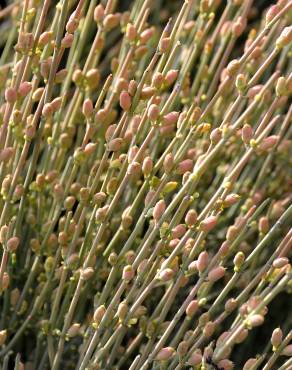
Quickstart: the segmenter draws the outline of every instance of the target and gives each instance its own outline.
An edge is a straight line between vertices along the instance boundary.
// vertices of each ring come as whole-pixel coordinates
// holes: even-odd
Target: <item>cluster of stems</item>
[[[60,369],[93,370],[171,370],[292,369],[291,293],[292,219],[292,102],[292,0],[279,0],[265,9],[254,0],[59,0],[11,0],[0,12],[0,354],[2,369],[33,370]]]

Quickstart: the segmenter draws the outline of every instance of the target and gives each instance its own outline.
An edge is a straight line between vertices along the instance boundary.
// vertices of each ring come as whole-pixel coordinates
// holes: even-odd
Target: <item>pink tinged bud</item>
[[[208,273],[208,280],[213,283],[219,280],[224,277],[225,273],[225,268],[223,266],[219,266],[214,268]]]
[[[247,23],[246,18],[244,18],[240,16],[233,25],[232,28],[232,32],[235,37],[239,37],[244,31],[246,27]]]
[[[25,81],[21,83],[19,87],[18,92],[21,97],[26,97],[28,95],[32,88],[32,86],[31,82]]]
[[[258,314],[256,314],[252,315],[252,316],[248,318],[248,323],[251,328],[255,327],[260,326],[262,325],[264,321],[264,317],[262,315]]]
[[[10,237],[12,238],[8,239],[7,243],[7,247],[8,251],[13,252],[15,252],[17,249],[19,245],[20,241],[18,237]]]
[[[131,281],[134,277],[135,276],[135,272],[132,266],[130,265],[128,265],[123,268],[122,279],[126,282],[127,282]]]
[[[142,171],[145,177],[147,177],[151,174],[153,167],[153,162],[151,158],[151,157],[147,156],[149,157],[145,157],[145,158],[142,165]]]
[[[80,335],[80,325],[79,323],[76,323],[72,324],[67,333],[68,337],[71,338],[76,337],[79,333]]]
[[[154,28],[149,28],[145,30],[141,33],[140,38],[140,40],[141,44],[145,44],[153,37],[154,33]]]
[[[163,116],[163,124],[167,125],[176,124],[178,120],[179,116],[179,112],[178,112],[172,111],[174,112],[171,112]]]
[[[261,217],[259,221],[259,223],[258,227],[260,232],[264,234],[266,234],[269,230],[269,221],[267,217]]]
[[[129,83],[128,87],[128,91],[131,97],[132,95],[132,98],[135,94],[137,90],[138,83],[134,80],[131,80]]]
[[[190,263],[188,267],[188,272],[191,274],[196,273],[198,271],[197,266],[197,261],[194,261]]]
[[[50,31],[47,31],[43,32],[40,36],[39,41],[38,43],[40,47],[44,47],[46,45],[51,41],[52,37],[52,32]]]
[[[285,257],[278,257],[280,258],[276,258],[273,262],[273,267],[276,268],[282,268],[286,266],[289,262],[289,259]]]
[[[70,33],[66,33],[61,42],[61,47],[64,48],[70,48],[72,45],[74,38],[74,36]]]
[[[16,101],[17,97],[17,93],[15,89],[15,88],[10,87],[5,90],[5,98],[8,103],[12,104]]]
[[[240,231],[239,228],[233,225],[229,227],[226,234],[226,240],[230,242],[234,241],[239,234]]]
[[[50,103],[46,103],[48,104],[45,104],[42,111],[42,115],[46,118],[50,117],[53,113],[53,109]]]
[[[192,227],[196,224],[197,220],[197,212],[194,210],[192,209],[188,211],[185,218],[185,222],[188,227]]]
[[[205,337],[211,337],[214,333],[216,326],[216,324],[214,322],[210,321],[206,323],[203,330],[203,333]]]
[[[178,74],[178,70],[172,70],[168,71],[165,77],[165,80],[168,85],[172,85],[175,81],[177,78]]]
[[[250,358],[249,361],[248,359],[244,365],[243,370],[251,370],[256,363],[257,363],[257,359],[253,358]]]
[[[291,357],[292,355],[292,344],[291,344],[287,346],[283,349],[283,350],[281,354],[285,356]]]
[[[266,151],[272,149],[277,143],[279,139],[279,136],[275,135],[271,135],[271,136],[264,138],[260,144],[259,147],[262,151]]]
[[[266,24],[270,23],[275,16],[279,13],[280,9],[278,5],[272,5],[269,9],[266,14]]]
[[[6,272],[4,272],[2,279],[2,288],[4,292],[9,286],[10,282],[10,277],[8,273]]]
[[[234,364],[229,360],[228,359],[224,359],[224,360],[219,361],[218,366],[220,369],[225,370],[232,370],[234,368]]]
[[[106,312],[106,309],[104,305],[100,306],[95,310],[93,317],[95,323],[99,324],[104,316]]]
[[[242,329],[237,335],[235,339],[235,343],[239,344],[240,343],[241,343],[247,338],[248,334],[248,330],[246,329]]]
[[[2,162],[6,163],[14,156],[15,150],[13,147],[7,147],[3,149],[0,153],[0,163]]]
[[[117,13],[113,14],[109,14],[104,18],[103,23],[105,31],[109,31],[114,28],[118,26],[120,22],[120,17],[121,17],[120,13]]]
[[[197,300],[192,300],[189,304],[186,309],[186,314],[188,317],[192,317],[193,316],[197,313],[199,306],[199,304]]]
[[[283,338],[283,333],[281,329],[279,328],[277,328],[273,331],[271,339],[271,343],[273,347],[273,350],[275,350],[279,347],[282,342]]]
[[[131,98],[128,92],[126,91],[122,91],[120,94],[119,101],[120,99],[120,105],[123,110],[128,111],[130,111],[129,110],[131,106]]]
[[[155,194],[155,191],[149,191],[146,196],[144,202],[146,207],[149,205]]]
[[[151,104],[148,110],[148,118],[152,121],[156,121],[159,116],[160,112],[160,111],[159,107],[155,104]]]
[[[131,163],[135,158],[139,150],[138,146],[134,146],[130,148],[129,151],[128,158],[128,162]]]
[[[289,27],[285,27],[276,41],[276,45],[278,48],[282,48],[288,45],[292,40],[292,26],[287,26]]]
[[[165,347],[160,350],[157,355],[156,358],[157,361],[166,361],[170,359],[175,354],[175,350],[171,347]]]
[[[202,251],[198,257],[197,262],[197,267],[198,271],[202,273],[207,267],[208,266],[209,256],[207,252],[205,251]]]
[[[209,232],[211,230],[216,226],[217,222],[217,217],[215,216],[209,216],[200,223],[200,230],[205,232]]]
[[[183,175],[185,173],[189,171],[192,171],[194,165],[192,160],[191,159],[187,159],[179,163],[177,168],[177,172],[179,175]]]
[[[133,162],[130,163],[128,167],[128,171],[127,171],[129,175],[136,175],[140,174],[141,168],[141,164],[138,162],[133,161]]]
[[[158,72],[154,73],[154,74],[152,78],[152,84],[155,88],[159,89],[162,85],[164,81],[164,77],[161,72]]]
[[[186,231],[186,227],[182,224],[180,224],[178,225],[171,230],[172,234],[172,236],[174,239],[178,238],[178,239],[185,235]]]
[[[153,217],[156,222],[160,222],[159,221],[165,211],[166,207],[165,201],[163,200],[161,200],[157,202],[153,210]]]
[[[166,38],[162,38],[160,42],[159,47],[161,53],[166,53],[169,49],[171,42],[171,38],[169,37],[164,37]]]
[[[94,21],[97,23],[101,22],[103,20],[104,16],[104,9],[103,5],[100,4],[96,6],[94,10]]]
[[[163,167],[166,174],[168,174],[173,170],[174,164],[174,159],[172,154],[170,153],[166,155],[163,163]]]
[[[117,127],[117,125],[115,124],[111,124],[113,125],[110,125],[107,129],[105,133],[105,138],[108,143],[110,140],[113,136]]]
[[[174,275],[174,271],[172,269],[168,268],[165,269],[159,272],[159,279],[164,282],[166,282],[170,281],[173,277]]]
[[[245,124],[242,129],[241,133],[242,141],[246,144],[248,144],[252,138],[253,136],[253,132],[252,128],[249,124]]]
[[[225,207],[229,207],[237,203],[241,197],[237,194],[233,193],[228,195],[227,195],[224,201],[224,205]]]
[[[120,150],[122,147],[123,143],[123,139],[119,138],[114,138],[116,139],[111,140],[108,145],[108,150],[111,151],[115,152]]]
[[[216,144],[221,140],[222,136],[222,132],[219,128],[215,128],[214,131],[213,129],[210,135],[210,139],[213,144]]]
[[[69,34],[73,34],[77,29],[79,24],[79,20],[76,18],[71,16],[68,21],[66,25],[66,30]]]
[[[135,41],[135,40],[137,36],[137,31],[135,26],[129,23],[128,22],[126,29],[126,36],[129,42],[131,42]]]
[[[87,100],[86,98],[83,104],[82,111],[82,112],[87,119],[91,117],[93,113],[93,104],[91,99],[87,98]]]
[[[89,156],[89,155],[93,154],[97,146],[97,144],[93,143],[89,143],[85,146],[84,151],[84,153]]]
[[[60,108],[61,107],[62,99],[61,97],[58,97],[54,99],[50,104],[53,111],[54,112],[58,111]]]
[[[201,364],[202,360],[202,355],[200,350],[195,350],[197,351],[193,352],[189,358],[187,363],[191,366],[197,366]]]

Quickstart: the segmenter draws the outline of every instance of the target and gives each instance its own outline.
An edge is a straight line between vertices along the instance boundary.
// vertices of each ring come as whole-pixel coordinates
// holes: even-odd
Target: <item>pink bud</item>
[[[254,358],[250,358],[250,359],[246,361],[244,365],[243,370],[251,370],[256,363],[257,361],[258,360]]]
[[[85,146],[84,151],[84,153],[89,156],[89,155],[93,154],[97,146],[97,144],[93,143],[89,143]]]
[[[111,151],[115,152],[120,150],[122,147],[123,143],[123,139],[119,138],[114,138],[116,139],[111,140],[108,145],[108,150]]]
[[[120,94],[120,105],[123,110],[128,111],[130,111],[129,110],[131,106],[131,98],[128,92],[126,91],[122,91]]]
[[[196,351],[192,353],[188,360],[188,364],[195,367],[201,364],[202,360],[202,355],[200,350],[196,350]]]
[[[166,282],[172,279],[174,275],[174,271],[172,269],[168,268],[166,268],[159,272],[159,279],[164,282]]]
[[[186,231],[186,227],[182,224],[180,224],[178,225],[171,230],[172,236],[174,239],[177,238],[179,239],[180,238],[184,235],[185,235]]]
[[[48,104],[45,104],[42,110],[42,115],[47,118],[48,117],[50,117],[53,113],[53,109],[50,103],[46,103]]]
[[[172,85],[175,81],[177,78],[178,74],[178,70],[172,70],[168,71],[165,77],[165,80],[168,85]]]
[[[174,355],[175,351],[172,347],[165,347],[160,350],[157,355],[156,358],[157,361],[166,361],[168,360]]]
[[[128,22],[126,29],[126,36],[129,42],[131,42],[135,41],[137,35],[137,31],[135,26],[129,23]]]
[[[105,31],[109,31],[114,28],[118,26],[120,21],[120,13],[117,13],[113,14],[109,14],[104,18],[103,23]]]
[[[154,28],[150,28],[146,29],[142,32],[140,36],[140,40],[141,44],[145,44],[151,39],[154,34]]]
[[[227,195],[224,201],[224,205],[225,207],[229,207],[235,204],[239,201],[240,197],[238,194],[233,193],[228,195]]]
[[[82,112],[87,119],[90,118],[93,112],[93,104],[91,99],[87,98],[88,99],[85,99],[83,104],[82,111]]]
[[[248,324],[252,327],[256,327],[262,325],[264,321],[264,317],[262,315],[258,314],[256,314],[252,315],[249,319],[248,317]]]
[[[208,252],[204,251],[199,254],[197,262],[197,267],[198,271],[202,273],[207,267],[209,258]]]
[[[105,138],[108,143],[110,140],[113,136],[116,130],[117,126],[116,124],[111,124],[113,125],[110,125],[107,129],[105,133]]]
[[[151,104],[148,110],[148,118],[152,121],[156,121],[159,116],[160,111],[159,107],[155,104]]]
[[[17,97],[17,93],[15,89],[15,88],[10,87],[5,90],[5,98],[7,102],[12,104],[13,103],[16,101]]]
[[[153,197],[155,193],[155,191],[151,190],[153,191],[149,191],[146,195],[144,202],[146,207],[147,207],[153,198]]]
[[[228,359],[224,359],[220,361],[219,360],[218,366],[220,369],[225,370],[232,370],[234,368],[234,364],[229,360]]]
[[[283,29],[280,35],[276,41],[276,46],[280,48],[282,48],[288,45],[292,40],[292,26],[288,26]]]
[[[122,279],[127,282],[131,281],[134,277],[135,276],[135,272],[132,266],[130,265],[128,265],[124,267],[122,275]]]
[[[264,138],[260,144],[259,147],[262,151],[266,151],[273,148],[277,143],[279,139],[279,136],[275,135],[271,135],[271,136]]]
[[[95,310],[93,317],[94,321],[99,324],[104,316],[106,312],[106,309],[104,305],[100,306]]]
[[[264,234],[266,234],[268,232],[269,228],[269,221],[267,217],[262,217],[259,219],[259,223],[258,227],[260,232]]]
[[[19,87],[18,92],[21,97],[26,97],[28,95],[32,88],[32,86],[31,82],[25,81],[21,83]]]
[[[283,337],[283,333],[281,329],[279,328],[277,328],[273,331],[271,339],[271,343],[274,349],[277,349],[280,345],[282,343]]]
[[[147,156],[149,157],[145,157],[144,162],[143,160],[142,170],[145,177],[147,177],[151,174],[153,167],[153,162],[151,158],[151,157]]]
[[[168,153],[165,157],[164,159],[163,166],[165,173],[168,174],[173,170],[174,164],[174,159],[172,154],[170,153]]]
[[[42,33],[39,38],[39,43],[38,41],[39,46],[43,47],[49,43],[52,38],[52,32],[50,31],[46,31]]]
[[[20,241],[18,237],[10,237],[12,238],[8,239],[7,244],[7,249],[11,252],[15,252],[17,249],[19,245]]]
[[[276,258],[273,262],[273,267],[276,268],[281,268],[285,266],[289,263],[289,259],[285,257],[278,257],[280,258]]]
[[[272,5],[268,10],[266,14],[266,24],[270,23],[275,16],[279,13],[280,9],[278,5]]]
[[[163,123],[166,125],[176,124],[179,117],[179,112],[172,111],[174,112],[171,112],[163,116]]]
[[[104,9],[103,5],[100,4],[96,6],[94,10],[94,21],[97,23],[101,22],[103,20],[104,14]]]
[[[219,266],[214,268],[208,273],[208,280],[213,283],[220,279],[224,277],[225,273],[225,268],[223,266]]]
[[[140,174],[141,168],[141,164],[138,162],[134,161],[130,163],[128,167],[128,171],[127,171],[129,175],[136,175]]]
[[[189,304],[186,309],[186,315],[190,317],[194,316],[198,310],[199,306],[198,301],[196,300],[192,300]]]
[[[51,107],[53,110],[55,112],[59,110],[61,106],[62,100],[62,98],[60,97],[55,98],[51,103],[50,102]]]
[[[73,42],[74,36],[70,33],[66,33],[61,42],[62,49],[63,48],[70,48]]]
[[[287,346],[283,349],[283,350],[281,354],[285,356],[291,357],[292,355],[292,344],[291,344]]]
[[[211,230],[216,226],[217,222],[217,216],[210,216],[208,217],[202,221],[201,220],[200,226],[200,230],[204,231],[205,232],[209,232]]]
[[[171,38],[169,37],[164,37],[166,38],[162,38],[159,45],[159,50],[160,48],[161,53],[164,53],[168,51],[171,43]]]
[[[155,88],[159,89],[162,85],[164,81],[164,77],[162,73],[158,72],[155,72],[152,78],[152,84]]]
[[[7,147],[3,149],[0,153],[0,163],[2,162],[6,163],[11,159],[15,152],[15,149],[12,147]]]
[[[204,336],[207,337],[207,338],[212,336],[216,328],[216,326],[215,322],[210,321],[206,323],[204,327],[203,332]]]
[[[153,210],[153,217],[156,222],[160,222],[159,221],[165,211],[166,207],[165,201],[163,200],[161,200],[157,202]]]
[[[242,141],[246,144],[248,144],[252,138],[253,136],[253,132],[252,128],[249,124],[245,124],[242,129],[241,133],[242,137]]]
[[[177,171],[178,174],[181,175],[189,171],[192,171],[194,165],[192,160],[190,159],[186,159],[184,160],[178,164]]]
[[[240,16],[233,25],[232,28],[232,32],[235,37],[240,37],[241,35],[244,31],[246,27],[247,23],[246,18],[244,18]]]
[[[213,129],[210,135],[210,139],[213,144],[216,144],[221,140],[222,136],[222,132],[219,128],[215,128],[214,131]]]
[[[185,218],[186,225],[189,227],[192,227],[196,224],[197,220],[197,212],[194,210],[192,209],[188,211]]]

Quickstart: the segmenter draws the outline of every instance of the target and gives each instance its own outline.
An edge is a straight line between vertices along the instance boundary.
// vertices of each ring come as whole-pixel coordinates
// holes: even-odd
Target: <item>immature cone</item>
[[[285,257],[278,257],[280,258],[276,258],[273,262],[273,267],[276,268],[281,268],[285,266],[289,263],[289,259]]]
[[[189,317],[191,317],[195,315],[198,310],[199,306],[199,304],[197,300],[192,300],[189,304],[186,309],[186,315]]]
[[[255,314],[253,315],[247,319],[247,322],[248,326],[252,328],[255,327],[262,325],[264,321],[264,317],[263,316],[258,314]]]
[[[191,355],[189,358],[187,362],[190,366],[194,366],[194,367],[201,364],[202,360],[202,354],[200,350],[195,350]]]
[[[251,359],[248,359],[244,365],[243,370],[251,370],[256,363],[257,361],[257,359],[253,358],[249,358]]]
[[[166,268],[159,272],[159,279],[164,282],[166,282],[172,279],[174,275],[174,271],[172,269],[168,268]]]
[[[157,355],[156,358],[157,361],[166,361],[168,360],[174,355],[175,351],[172,347],[164,347],[166,348],[162,348]]]
[[[8,251],[13,252],[15,252],[16,251],[18,247],[20,242],[19,238],[15,236],[16,237],[10,237],[12,238],[8,239],[7,243],[7,247]]]
[[[106,312],[106,309],[104,305],[100,306],[95,310],[93,317],[95,323],[99,324],[104,316]]]
[[[202,273],[207,267],[208,265],[209,257],[208,252],[204,251],[200,253],[197,260],[197,267],[198,271]]]
[[[153,217],[156,222],[160,222],[159,221],[165,211],[166,207],[165,201],[163,200],[159,200],[161,201],[157,202],[153,210]]]
[[[68,330],[67,334],[69,338],[72,338],[78,335],[79,333],[80,335],[80,326],[82,326],[78,323],[73,323],[75,324],[72,324],[70,328]]]
[[[152,121],[156,121],[159,116],[160,112],[160,110],[158,106],[159,105],[153,104],[151,104],[148,110],[148,118]]]
[[[134,278],[135,274],[135,272],[132,266],[130,265],[128,265],[123,268],[122,278],[125,282],[129,282]]]
[[[208,217],[202,221],[201,220],[200,226],[200,230],[205,232],[209,232],[210,231],[216,226],[217,222],[217,217],[215,216],[210,216]]]
[[[220,279],[224,277],[225,273],[225,268],[221,266],[220,266],[213,268],[208,274],[208,280],[213,283]]]
[[[282,343],[283,337],[283,333],[281,329],[280,328],[276,328],[273,332],[271,338],[271,343],[273,347],[273,351],[277,350],[277,349],[280,345]]]
[[[126,91],[121,91],[119,99],[121,108],[126,111],[130,111],[129,110],[131,106],[131,98],[128,92]]]
[[[153,162],[151,158],[152,157],[145,157],[145,158],[142,165],[142,171],[145,177],[147,177],[151,174],[153,167]]]

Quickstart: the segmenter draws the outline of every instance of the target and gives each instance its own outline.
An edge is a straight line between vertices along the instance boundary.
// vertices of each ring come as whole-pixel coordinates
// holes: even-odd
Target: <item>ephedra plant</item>
[[[292,238],[292,146],[291,103],[292,81],[291,45],[292,37],[292,0],[280,0],[276,3],[247,0],[61,0],[13,0],[0,10],[0,234],[1,250],[0,281],[0,347],[1,369],[43,370],[47,369],[114,370],[245,369],[292,370],[291,260]]]

